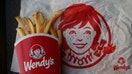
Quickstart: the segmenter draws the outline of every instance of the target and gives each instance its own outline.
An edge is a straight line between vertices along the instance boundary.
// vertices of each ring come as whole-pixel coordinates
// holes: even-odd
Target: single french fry
[[[52,21],[49,21],[46,26],[44,30],[44,34],[45,32],[47,34],[51,25]]]
[[[43,16],[41,12],[39,11],[37,11],[33,16],[34,22],[35,20],[36,27],[36,31],[37,33],[41,33],[41,30],[40,32],[41,29],[42,24],[43,26],[44,21],[45,21]]]
[[[63,12],[64,11],[60,10],[58,11],[52,16],[50,18],[44,30],[44,33],[48,33],[50,27],[53,21],[60,16]]]
[[[45,21],[43,14],[39,11],[38,12],[38,16],[39,20],[38,20],[41,25],[43,25]]]
[[[42,34],[44,30],[48,20],[46,18],[45,20],[41,27],[40,31]]]
[[[36,32],[36,24],[33,25],[34,29],[35,34]]]
[[[20,16],[16,16],[15,19],[16,19],[18,23],[27,35],[28,34],[29,34],[26,28],[25,27],[21,17]]]
[[[44,26],[43,33],[44,31],[44,30],[49,20],[47,19],[45,19],[45,21],[43,25],[44,25]]]
[[[43,33],[43,31],[45,27],[45,25],[43,24],[40,29],[40,33]]]
[[[55,27],[51,27],[50,29],[50,33],[54,36],[57,37],[57,31],[53,28]]]
[[[23,29],[19,27],[20,28],[16,28],[17,31],[20,37],[22,37],[26,35]]]
[[[41,32],[42,34],[45,27],[47,21],[46,20],[40,11],[38,11],[39,21],[39,22],[41,25],[40,33]]]
[[[38,20],[38,12],[36,12],[33,16],[34,21],[36,25],[36,33],[40,33],[41,25]]]
[[[62,43],[62,35],[61,30],[57,30],[57,33],[60,44]]]
[[[28,22],[28,18],[26,17],[22,18],[24,19],[24,23],[26,28],[27,28],[28,32],[31,33],[30,27]]]
[[[31,34],[35,33],[34,27],[32,21],[28,18],[27,17],[27,21]]]

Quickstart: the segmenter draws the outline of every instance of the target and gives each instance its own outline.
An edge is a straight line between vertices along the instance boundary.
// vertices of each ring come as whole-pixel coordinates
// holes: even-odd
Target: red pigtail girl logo
[[[119,57],[119,58],[116,65],[113,66],[114,70],[114,71],[119,70],[126,70],[126,71],[130,69],[130,65],[128,65],[125,59],[123,58],[125,57]]]
[[[92,6],[83,4],[77,4],[73,5],[64,10],[64,13],[55,21],[58,21],[54,24],[58,24],[58,28],[62,30],[63,36],[63,42],[62,57],[62,61],[67,65],[76,68],[87,68],[95,65],[101,61],[106,55],[111,53],[115,50],[116,46],[112,44],[111,39],[111,34],[110,29],[107,23],[101,14],[96,11]]]
[[[35,44],[31,47],[30,52],[30,56],[35,59],[39,59],[42,58],[45,54],[44,48],[40,45],[39,44]]]

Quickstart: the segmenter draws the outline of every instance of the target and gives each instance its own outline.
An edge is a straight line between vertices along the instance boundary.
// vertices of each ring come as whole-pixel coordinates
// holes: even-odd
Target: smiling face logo
[[[30,56],[35,59],[39,59],[43,57],[45,54],[44,48],[40,45],[38,44],[34,44],[30,49]]]
[[[131,69],[130,65],[128,64],[124,57],[119,57],[119,59],[118,59],[116,64],[113,66],[114,70],[114,71],[119,70],[123,70],[127,71],[127,70]]]
[[[62,30],[63,36],[63,42],[62,47],[63,45],[62,54],[62,59],[63,63],[71,67],[78,68],[86,68],[91,67],[95,65],[101,61],[106,55],[106,54],[110,54],[110,53],[114,52],[114,51],[116,47],[111,41],[111,32],[109,27],[107,23],[101,14],[96,11],[92,6],[83,4],[76,4],[71,6],[66,9],[65,10],[63,14],[57,19],[55,23],[58,27],[58,28]]]
[[[66,41],[69,47],[73,49],[72,51],[77,54],[82,54],[88,51],[86,50],[91,47],[89,46],[91,46],[96,33],[93,29],[89,23],[87,23],[84,27],[80,28],[78,27],[82,24],[80,22],[78,25],[72,28],[67,29],[63,32],[64,36],[66,39]]]

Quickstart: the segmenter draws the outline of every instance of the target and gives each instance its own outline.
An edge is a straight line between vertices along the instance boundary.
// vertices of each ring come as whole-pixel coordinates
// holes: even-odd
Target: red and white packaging
[[[131,11],[132,5],[131,0],[42,0],[33,1],[31,0],[22,0],[21,16],[25,16],[30,15],[29,13],[38,9],[42,10],[43,13],[48,15],[45,17],[47,17],[56,11],[62,9],[64,12],[55,22],[54,24],[56,28],[61,29],[63,34],[63,41],[61,49],[61,61],[62,65],[61,70],[62,70],[62,74],[132,74],[132,22],[132,9]],[[16,66],[12,64],[12,70],[15,71],[20,71],[15,69],[14,68],[18,67]],[[14,58],[13,63],[17,62]]]
[[[60,49],[58,39],[52,36],[53,35],[43,34],[30,34],[32,35],[28,35],[20,39],[21,40],[16,41],[15,45],[17,60],[18,58],[18,63],[20,70],[20,74],[54,74],[55,71],[58,74],[60,74]]]
[[[98,11],[98,9],[95,9],[95,7],[91,5],[80,3],[77,4],[74,4],[70,6],[65,9],[63,14],[56,20],[55,24],[57,27],[58,28],[62,30],[63,36],[63,42],[61,51],[62,57],[61,57],[63,65],[62,66],[62,73],[65,74],[107,74],[119,74],[117,73],[124,74],[130,74],[131,70],[131,62],[130,64],[132,52],[131,48],[126,50],[122,44],[126,45],[128,43],[131,42],[126,40],[127,39],[132,39],[128,37],[131,35],[124,36],[126,33],[123,32],[119,27],[121,27],[121,23],[123,25],[122,21],[114,21],[116,20],[116,16],[114,19],[107,18],[109,17],[108,13],[104,12],[104,14]],[[122,42],[124,42],[125,40],[126,44]],[[125,32],[128,30],[126,28],[126,30]],[[129,59],[129,61],[128,60],[126,59]],[[121,35],[121,39],[120,37]]]

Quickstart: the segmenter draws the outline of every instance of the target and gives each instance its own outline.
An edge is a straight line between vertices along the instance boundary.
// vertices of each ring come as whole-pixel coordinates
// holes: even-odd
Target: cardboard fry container
[[[20,74],[53,74],[57,73],[55,74],[60,74],[60,52],[58,39],[52,36],[53,35],[43,34],[30,34],[32,35],[28,35],[20,39],[21,40],[16,41],[15,45],[16,53],[17,57],[20,70]]]

